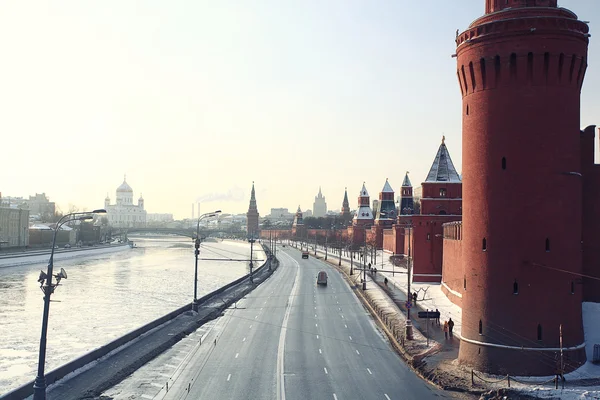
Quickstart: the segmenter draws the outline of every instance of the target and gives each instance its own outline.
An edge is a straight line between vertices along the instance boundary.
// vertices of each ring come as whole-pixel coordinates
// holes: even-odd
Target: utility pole
[[[316,258],[317,255],[317,230],[315,230],[315,241],[314,254]]]
[[[342,249],[341,244],[340,243],[339,253],[339,257],[338,266],[341,266]]]
[[[250,264],[249,263],[250,273],[250,280],[253,284],[253,243],[255,242],[254,235],[252,235],[249,240],[251,245]]]
[[[407,303],[411,304],[412,297],[411,288],[411,231],[412,227],[410,226],[406,229],[408,229],[409,240],[408,241],[408,257],[407,264],[408,270],[407,279],[408,277]],[[408,340],[413,340],[413,329],[412,322],[410,318],[410,311],[411,307],[407,307],[407,311],[406,330],[405,335]]]
[[[367,252],[366,254],[367,246],[367,242],[366,237],[367,239],[367,232],[365,227],[364,236],[364,241],[363,260],[363,282],[362,289],[366,291],[366,264]]]
[[[327,244],[328,240],[328,236],[326,231],[325,244],[325,261],[327,261],[328,256],[327,252],[328,252]]]
[[[350,269],[350,275],[353,275],[353,251],[354,250],[350,249],[350,258],[351,262]]]
[[[564,368],[563,347],[563,341],[562,328],[562,324],[559,325],[560,345],[560,372],[562,383],[562,389],[564,389]]]

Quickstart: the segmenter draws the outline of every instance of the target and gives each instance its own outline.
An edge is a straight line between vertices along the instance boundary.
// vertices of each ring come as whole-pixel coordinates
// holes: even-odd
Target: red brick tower
[[[247,231],[248,237],[259,238],[259,215],[256,202],[255,194],[254,181],[253,183],[251,193],[251,197],[249,207],[247,214]]]
[[[557,6],[557,0],[486,0],[486,14],[474,21],[466,31],[457,35],[457,71],[463,102],[463,239],[464,287],[460,360],[486,372],[521,375],[551,375],[557,372],[559,348],[559,328],[562,324],[565,370],[572,370],[585,360],[580,286],[571,289],[573,276],[553,269],[567,270],[577,274],[582,273],[582,185],[580,155],[580,93],[587,64],[588,26],[570,11]]]
[[[347,188],[345,188],[345,192],[341,210],[341,213],[342,217],[346,219],[346,218],[349,219],[350,215],[350,209],[349,202],[347,194]]]
[[[358,207],[354,216],[352,225],[349,230],[353,245],[357,245],[365,243],[366,239],[367,231],[373,225],[374,219],[373,213],[370,206],[370,197],[368,192],[364,182],[358,198]]]

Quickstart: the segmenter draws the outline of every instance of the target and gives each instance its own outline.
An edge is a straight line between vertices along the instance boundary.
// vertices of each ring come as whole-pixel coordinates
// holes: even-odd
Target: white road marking
[[[316,335],[316,338],[319,339],[319,335]]]
[[[348,328],[346,323],[345,325],[344,323],[345,328]]]
[[[324,369],[325,374],[328,374],[327,368],[325,366]]]
[[[238,358],[239,354],[240,353],[236,353],[235,356],[236,360]]]
[[[227,378],[227,381],[230,381],[231,375],[230,373]]]
[[[359,351],[357,350],[355,350],[358,355],[360,355]]]
[[[251,328],[252,328],[252,324],[248,327]]]
[[[322,350],[320,349],[319,348],[319,353],[322,354]]]
[[[140,396],[145,399],[154,399],[154,397],[149,395],[143,394]]]
[[[169,379],[173,376],[166,374],[161,373],[157,374],[163,377],[165,377]]]
[[[349,338],[352,342],[352,337],[350,336],[349,337]]]
[[[391,400],[389,396],[388,395],[384,393],[384,397],[385,396],[387,400]]]
[[[261,306],[260,310],[262,311],[263,309]]]
[[[245,336],[242,341],[245,342],[246,338]]]
[[[339,308],[339,311],[341,311],[341,308]]]
[[[367,369],[368,373],[372,375],[372,373],[370,369],[368,367]]]
[[[337,397],[335,393],[333,395],[334,400],[337,400]]]
[[[344,317],[342,313],[341,316],[342,320]]]
[[[287,326],[292,305],[298,289],[297,280],[298,282],[299,268],[299,263],[286,253],[282,253],[285,257],[290,259],[296,265],[296,275],[295,273],[292,289],[286,304],[286,309],[281,327],[278,346],[277,363],[277,398],[280,400],[285,400],[285,388],[284,365],[285,343],[286,334],[287,330]]]
[[[318,324],[316,322],[315,326],[318,327]]]
[[[153,382],[151,382],[150,385],[155,387],[160,388],[162,389],[163,385]]]
[[[172,368],[177,368],[177,366],[170,364],[163,364],[166,366]]]
[[[257,319],[257,317],[256,315],[254,319]]]
[[[317,314],[315,314],[315,318],[317,318]]]

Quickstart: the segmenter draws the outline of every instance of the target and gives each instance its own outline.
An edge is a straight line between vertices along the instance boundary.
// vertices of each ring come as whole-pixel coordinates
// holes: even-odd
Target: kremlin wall
[[[396,207],[393,189],[387,179],[378,195],[377,210],[371,210],[369,193],[364,183],[358,197],[352,225],[336,230],[306,230],[299,206],[291,231],[278,231],[278,237],[324,243],[326,238],[331,247],[359,248],[366,245],[382,249],[391,255],[404,254],[413,260],[413,281],[438,283],[451,301],[462,308],[462,326],[459,361],[478,370],[496,374],[549,376],[555,374],[557,352],[563,350],[566,371],[574,370],[586,361],[582,316],[582,301],[600,302],[600,246],[596,229],[600,224],[600,165],[594,164],[596,127],[590,126],[580,132],[580,95],[587,66],[588,26],[571,11],[558,7],[557,0],[485,0],[485,14],[456,36],[457,75],[462,102],[462,131],[463,176],[458,175],[443,138],[427,177],[421,182],[422,192],[419,214],[414,213],[413,188],[407,173],[400,188],[400,204]],[[348,196],[345,192],[342,211],[349,214]]]

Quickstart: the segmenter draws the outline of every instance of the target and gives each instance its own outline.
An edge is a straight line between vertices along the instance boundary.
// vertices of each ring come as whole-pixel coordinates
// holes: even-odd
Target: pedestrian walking
[[[387,286],[388,285],[388,281],[387,276],[384,280],[384,285]]]
[[[448,338],[448,334],[449,330],[448,321],[445,321],[444,324],[443,328],[446,341]]]
[[[451,317],[448,322],[449,333],[449,337],[451,338],[453,337],[453,333],[454,321],[453,322]]]
[[[434,310],[436,311],[436,316],[435,321],[438,327],[439,325],[440,327],[440,313],[438,309]]]

